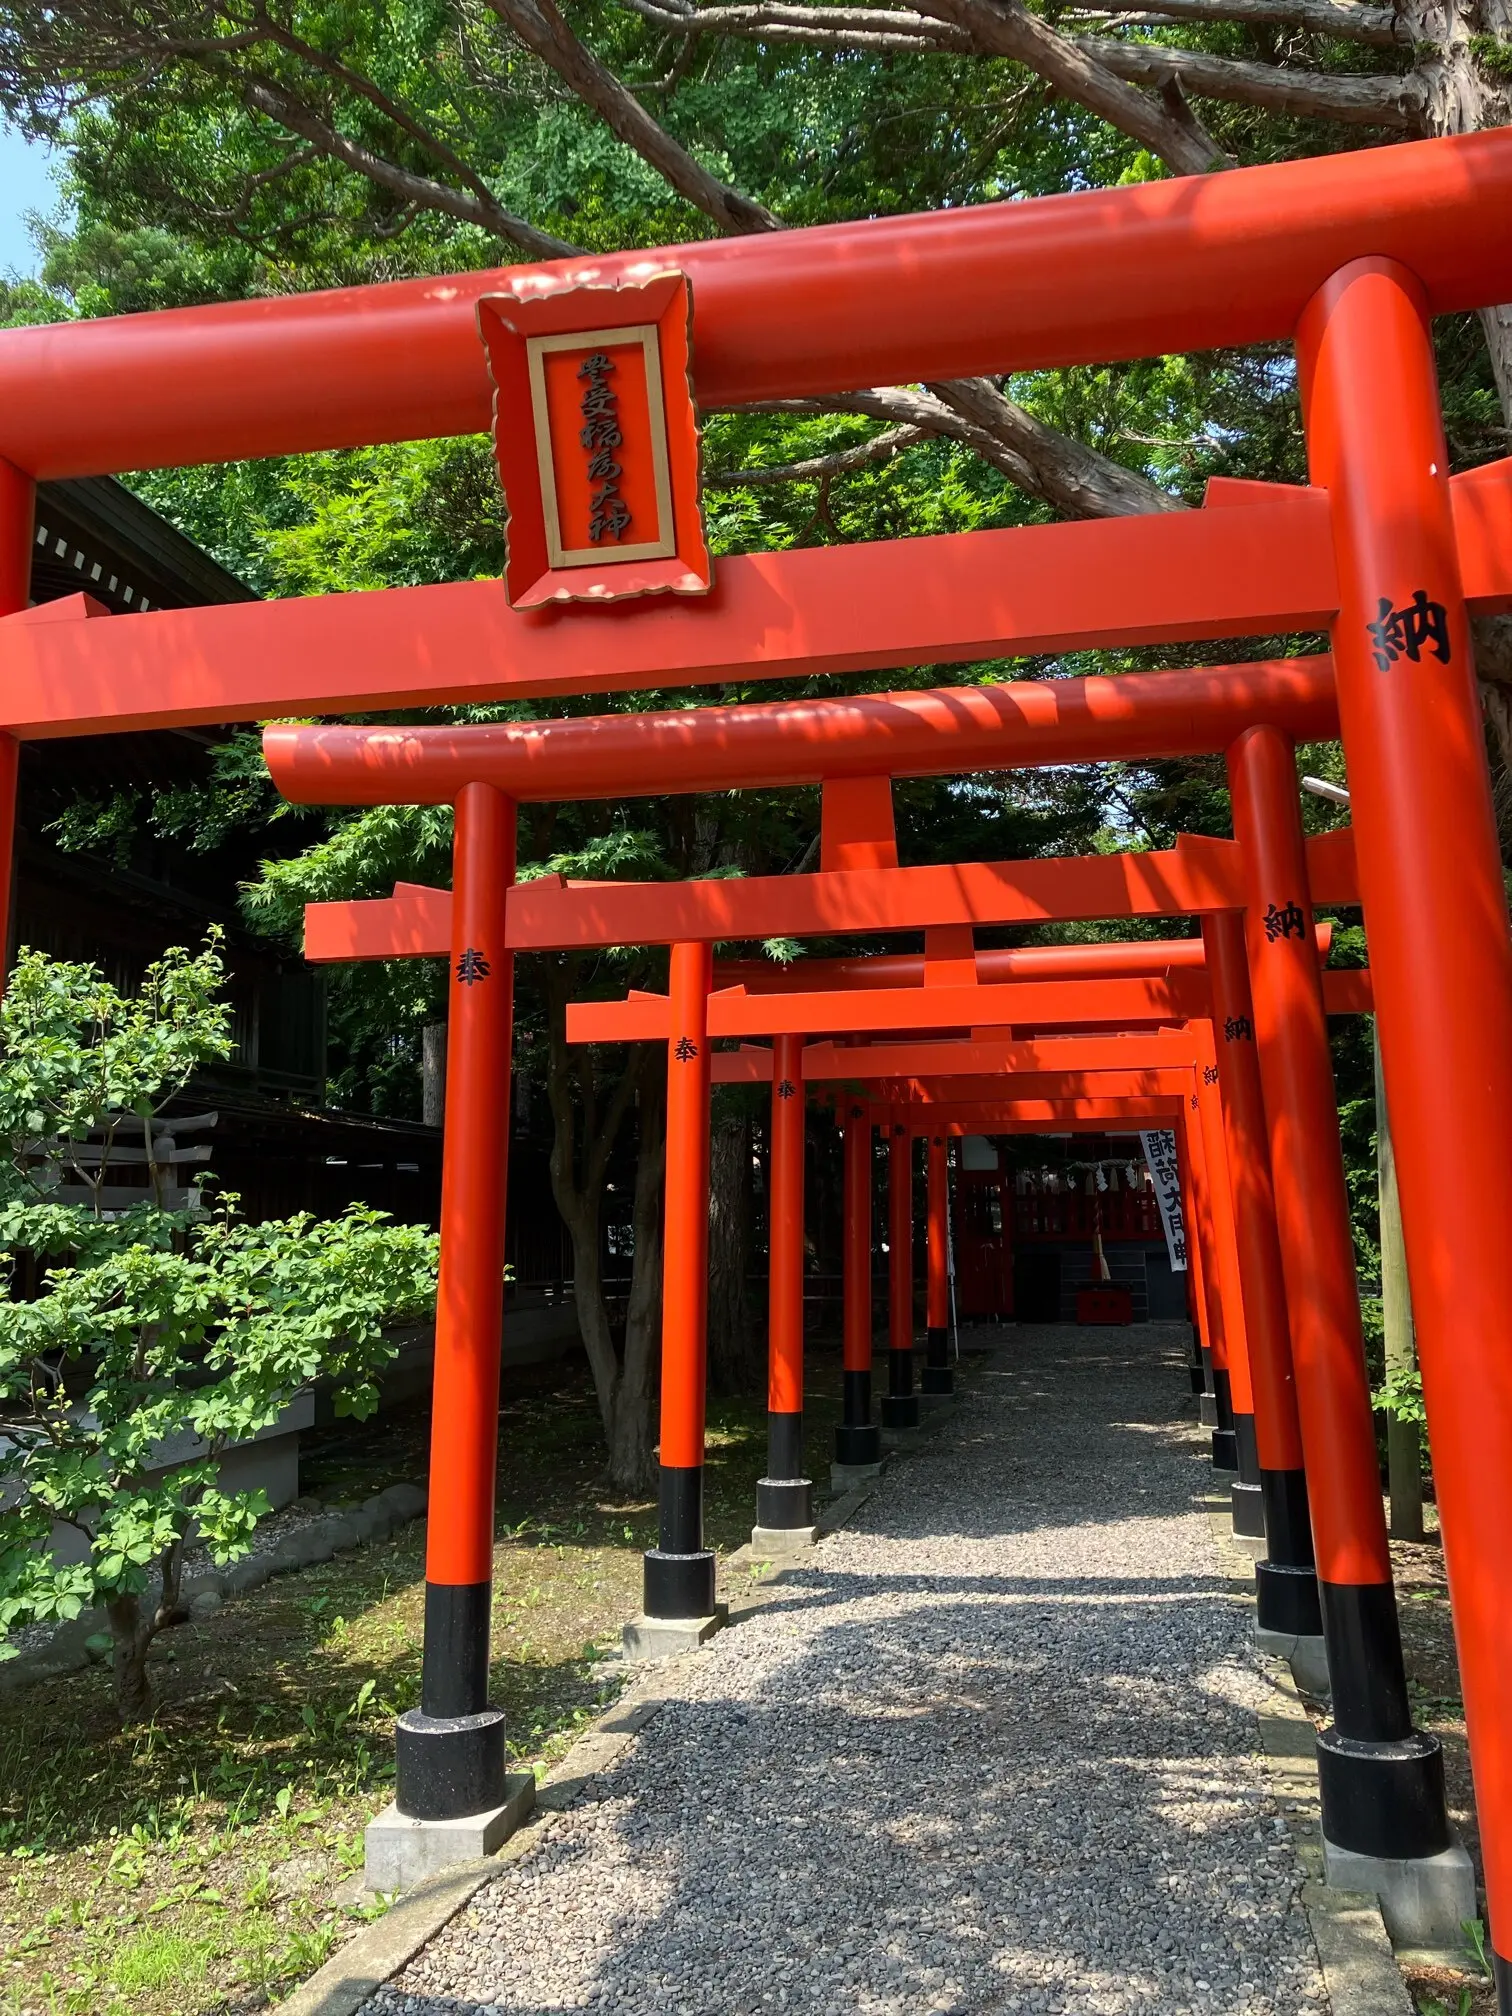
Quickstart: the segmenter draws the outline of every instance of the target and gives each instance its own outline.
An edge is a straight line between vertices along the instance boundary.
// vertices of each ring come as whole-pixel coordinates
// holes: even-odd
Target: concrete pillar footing
[[[1217,1405],[1216,1393],[1205,1391],[1200,1395],[1199,1406],[1199,1422],[1202,1427],[1213,1429],[1218,1426]]]
[[[1314,1698],[1329,1699],[1331,1694],[1324,1638],[1320,1635],[1296,1635],[1274,1631],[1256,1625],[1252,1634],[1257,1650],[1287,1660],[1298,1690]]]
[[[1431,1856],[1399,1860],[1366,1855],[1338,1847],[1323,1837],[1325,1879],[1331,1888],[1376,1895],[1393,1946],[1452,1947],[1463,1945],[1463,1923],[1478,1917],[1474,1868],[1467,1850],[1456,1838],[1449,1848]]]
[[[642,1614],[622,1626],[622,1646],[625,1659],[632,1664],[674,1656],[695,1650],[721,1628],[727,1617],[727,1610],[721,1605],[710,1615],[693,1618],[661,1618]]]
[[[881,1475],[884,1464],[880,1461],[872,1464],[845,1464],[834,1461],[831,1465],[831,1487],[836,1494],[843,1494],[866,1482],[874,1480]]]
[[[820,1530],[817,1525],[789,1528],[772,1528],[755,1525],[751,1534],[751,1548],[753,1553],[764,1558],[775,1559],[805,1551],[815,1544]]]
[[[493,1855],[529,1816],[535,1806],[536,1782],[532,1772],[507,1774],[505,1802],[482,1812],[446,1820],[420,1820],[403,1815],[392,1802],[368,1824],[364,1836],[364,1886],[368,1891],[387,1893],[412,1890],[421,1880],[449,1867]]]

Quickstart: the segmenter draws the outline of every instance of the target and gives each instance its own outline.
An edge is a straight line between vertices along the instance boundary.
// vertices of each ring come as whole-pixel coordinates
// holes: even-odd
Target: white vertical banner
[[[1187,1271],[1186,1236],[1184,1226],[1175,1133],[1171,1130],[1141,1131],[1140,1137],[1143,1153],[1152,1176],[1172,1271]]]

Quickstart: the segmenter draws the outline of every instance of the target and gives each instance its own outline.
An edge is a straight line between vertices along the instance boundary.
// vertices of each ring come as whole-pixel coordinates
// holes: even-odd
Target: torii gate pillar
[[[1242,913],[1230,911],[1204,917],[1203,930],[1229,1157],[1254,1406],[1253,1427],[1267,1557],[1256,1564],[1258,1627],[1287,1638],[1320,1637],[1322,1630],[1288,1320]],[[1235,1531],[1253,1530],[1240,1524],[1241,1483],[1233,1485]]]
[[[769,1182],[769,1365],[767,1474],[757,1482],[757,1523],[751,1541],[757,1551],[785,1551],[811,1543],[816,1536],[812,1483],[805,1473],[803,1423],[804,1332],[803,1319],[805,1150],[804,1037],[778,1032],[773,1044]]]
[[[1416,278],[1389,260],[1368,257],[1342,268],[1310,302],[1297,333],[1311,480],[1329,493],[1340,599],[1332,640],[1384,1071],[1398,1164],[1408,1264],[1475,1784],[1499,2007],[1512,2012],[1512,1603],[1506,1557],[1512,1526],[1512,1312],[1506,1280],[1506,1148],[1512,1137],[1512,944],[1448,486],[1448,468],[1427,306]]]
[[[888,1390],[881,1407],[883,1425],[892,1430],[917,1428],[921,1419],[919,1398],[913,1386],[913,1210],[912,1185],[913,1135],[904,1127],[895,1123],[889,1139],[889,1311]]]
[[[675,944],[670,954],[660,1446],[658,1545],[644,1556],[644,1603],[646,1618],[694,1626],[694,1639],[705,1634],[715,1615],[716,1560],[703,1538],[708,1281],[710,1057],[708,999],[712,977],[712,946],[704,941]],[[627,1645],[647,1651],[668,1649],[652,1635],[643,1646],[627,1635]]]
[[[497,1429],[505,1254],[505,1221],[513,999],[513,958],[506,950],[505,901],[515,868],[515,809],[492,785],[464,785],[456,804],[447,1080],[434,1374],[421,1704],[398,1717],[396,1805],[406,1820],[454,1820],[500,1808],[506,1797],[504,1715],[488,1701]]]
[[[1333,1079],[1299,809],[1293,744],[1277,729],[1248,729],[1228,752],[1234,826],[1244,861],[1247,939],[1255,1019],[1332,1699],[1333,1722],[1317,1743],[1324,1840],[1336,1849],[1381,1863],[1423,1860],[1450,1850],[1442,1757],[1438,1740],[1414,1729],[1408,1697],[1376,1452]]]
[[[881,1460],[880,1428],[872,1421],[872,1320],[871,1245],[872,1119],[866,1102],[853,1099],[846,1103],[843,1130],[843,1325],[842,1418],[835,1431],[835,1465],[841,1471],[869,1470]]]
[[[921,1391],[927,1395],[949,1395],[953,1390],[953,1372],[948,1355],[949,1307],[948,1252],[949,1231],[948,1150],[944,1135],[930,1135],[927,1146],[927,1202],[926,1361],[921,1371]]]

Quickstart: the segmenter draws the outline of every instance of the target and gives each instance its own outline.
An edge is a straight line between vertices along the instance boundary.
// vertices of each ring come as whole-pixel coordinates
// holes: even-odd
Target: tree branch
[[[1065,97],[1089,109],[1160,157],[1178,174],[1199,174],[1230,165],[1226,155],[1195,121],[1176,116],[1115,74],[1107,65],[1030,13],[1020,0],[923,0],[920,12],[964,29],[979,52],[1009,57],[1036,72]]]
[[[1033,481],[1024,487],[1069,515],[1081,517],[1128,515],[1185,508],[1181,502],[1144,477],[1055,429],[1003,395],[985,378],[939,382],[927,388],[947,407],[1026,464],[1033,473]]]
[[[268,39],[372,105],[399,130],[427,152],[487,206],[496,202],[485,181],[448,145],[426,127],[405,107],[379,88],[370,78],[299,36],[259,7],[256,16]]]
[[[538,257],[557,257],[573,253],[577,248],[527,223],[490,198],[486,200],[396,166],[339,132],[316,112],[270,79],[254,77],[244,80],[243,95],[248,105],[309,142],[322,154],[337,161],[404,200],[477,227]]]
[[[622,0],[627,7],[669,33],[691,36],[710,33],[767,41],[789,41],[850,49],[877,48],[973,53],[971,37],[960,29],[904,8],[791,5],[785,0],[745,0],[699,8],[674,6],[666,0]]]
[[[1138,514],[1185,507],[1150,481],[1056,431],[1003,396],[985,380],[946,381],[926,388],[882,388],[819,399],[761,402],[740,410],[807,413],[846,412],[858,413],[965,445],[1030,495],[1073,517],[1097,517]]]
[[[750,488],[774,486],[794,482],[809,482],[850,472],[887,457],[930,436],[922,426],[900,426],[832,452],[786,464],[719,471],[704,477],[704,488]]]
[[[627,86],[580,41],[551,0],[486,0],[492,11],[600,117],[623,143],[632,148],[681,195],[727,232],[748,233],[780,228],[780,220],[768,209],[718,180],[646,111]]]
[[[1159,25],[1167,20],[1288,26],[1331,37],[1357,41],[1375,47],[1410,46],[1411,34],[1390,7],[1360,4],[1360,0],[1149,0],[1149,4],[1136,10],[1077,8],[1069,11],[1061,19],[1094,19],[1120,25]]]
[[[1322,117],[1338,122],[1402,129],[1417,126],[1422,93],[1412,78],[1353,76],[1304,71],[1151,44],[1081,35],[1068,39],[1091,58],[1130,83],[1162,87],[1175,82],[1197,97],[1249,104],[1293,117]]]

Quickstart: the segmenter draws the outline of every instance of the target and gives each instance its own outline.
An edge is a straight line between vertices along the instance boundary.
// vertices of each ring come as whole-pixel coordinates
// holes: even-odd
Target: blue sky
[[[27,142],[17,133],[0,126],[0,275],[31,274],[36,270],[37,256],[24,222],[24,213],[33,210],[50,213],[58,203],[58,193],[49,173],[49,150]]]

